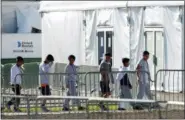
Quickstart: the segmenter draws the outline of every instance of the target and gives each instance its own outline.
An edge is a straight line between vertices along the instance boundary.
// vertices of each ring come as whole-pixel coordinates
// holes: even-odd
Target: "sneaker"
[[[50,112],[50,110],[48,110],[45,106],[41,106],[42,111],[45,112]]]
[[[123,111],[127,109],[124,108],[118,108],[118,110]]]
[[[144,108],[140,106],[134,106],[133,109],[136,110],[144,110]]]
[[[110,110],[106,107],[104,106],[106,105],[100,105],[101,110],[105,111],[103,110]]]
[[[22,112],[19,108],[15,108],[14,106],[14,112]]]
[[[81,106],[80,107],[79,105],[78,110],[85,110],[85,108]]]
[[[6,108],[3,107],[1,107],[1,111],[2,111]]]
[[[66,107],[62,107],[64,108],[61,110],[66,111],[70,111],[70,109]]]

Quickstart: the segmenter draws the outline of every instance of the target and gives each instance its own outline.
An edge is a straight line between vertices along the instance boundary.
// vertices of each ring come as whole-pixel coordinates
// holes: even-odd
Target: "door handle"
[[[157,65],[157,61],[158,61],[156,56],[154,54],[153,56],[153,63],[156,67]]]

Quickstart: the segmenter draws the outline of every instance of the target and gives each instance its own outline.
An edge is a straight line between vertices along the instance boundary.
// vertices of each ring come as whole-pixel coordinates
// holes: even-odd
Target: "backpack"
[[[120,85],[128,86],[131,90],[132,86],[129,79],[128,74],[125,74],[121,80],[120,81]]]

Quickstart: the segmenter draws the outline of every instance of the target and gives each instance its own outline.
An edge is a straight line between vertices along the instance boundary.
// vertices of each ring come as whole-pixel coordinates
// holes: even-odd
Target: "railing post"
[[[169,118],[168,117],[168,103],[166,106],[166,111],[165,109],[166,113],[165,111],[166,115],[165,113],[165,119]]]
[[[88,106],[89,108],[89,103],[87,99],[86,102],[86,112],[87,116],[86,116],[88,120],[90,116],[89,115],[89,110]]]
[[[155,91],[154,89],[155,93],[154,92],[155,95],[155,101],[157,101],[157,77],[158,71],[157,71],[154,76],[154,85],[155,89],[154,87]]]
[[[26,98],[27,102],[27,111],[28,119],[30,119],[30,104],[29,99],[30,101],[29,96]]]
[[[84,77],[85,87],[85,97],[87,97],[87,88],[86,77],[88,73],[86,73]],[[89,105],[88,100],[86,100],[86,107],[87,119],[89,118],[89,111],[88,107],[90,107],[88,105],[88,103]]]
[[[35,117],[37,120],[38,114],[38,100],[36,96],[36,102],[35,113]]]

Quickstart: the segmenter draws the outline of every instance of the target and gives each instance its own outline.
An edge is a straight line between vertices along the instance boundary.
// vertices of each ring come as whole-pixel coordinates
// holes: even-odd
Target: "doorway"
[[[163,69],[164,69],[164,62],[165,58],[164,55],[165,57],[164,50],[164,38],[163,34],[164,30],[163,27],[158,27],[154,26],[156,27],[145,27],[144,31],[145,41],[145,48],[148,52],[149,50],[150,55],[150,59],[148,61],[149,66],[150,70],[151,78],[154,82],[155,79],[155,74],[156,74],[158,70]],[[163,77],[160,81],[157,81],[157,88],[155,88],[159,90],[163,90],[163,79],[164,81]],[[153,89],[155,89],[154,87],[153,85],[152,88]]]
[[[99,27],[97,30],[98,47],[98,64],[100,64],[103,59],[105,53],[107,53],[107,52],[112,54],[113,57],[113,49],[112,51],[113,47],[113,28],[111,27]],[[111,65],[113,64],[113,60],[111,60]]]

